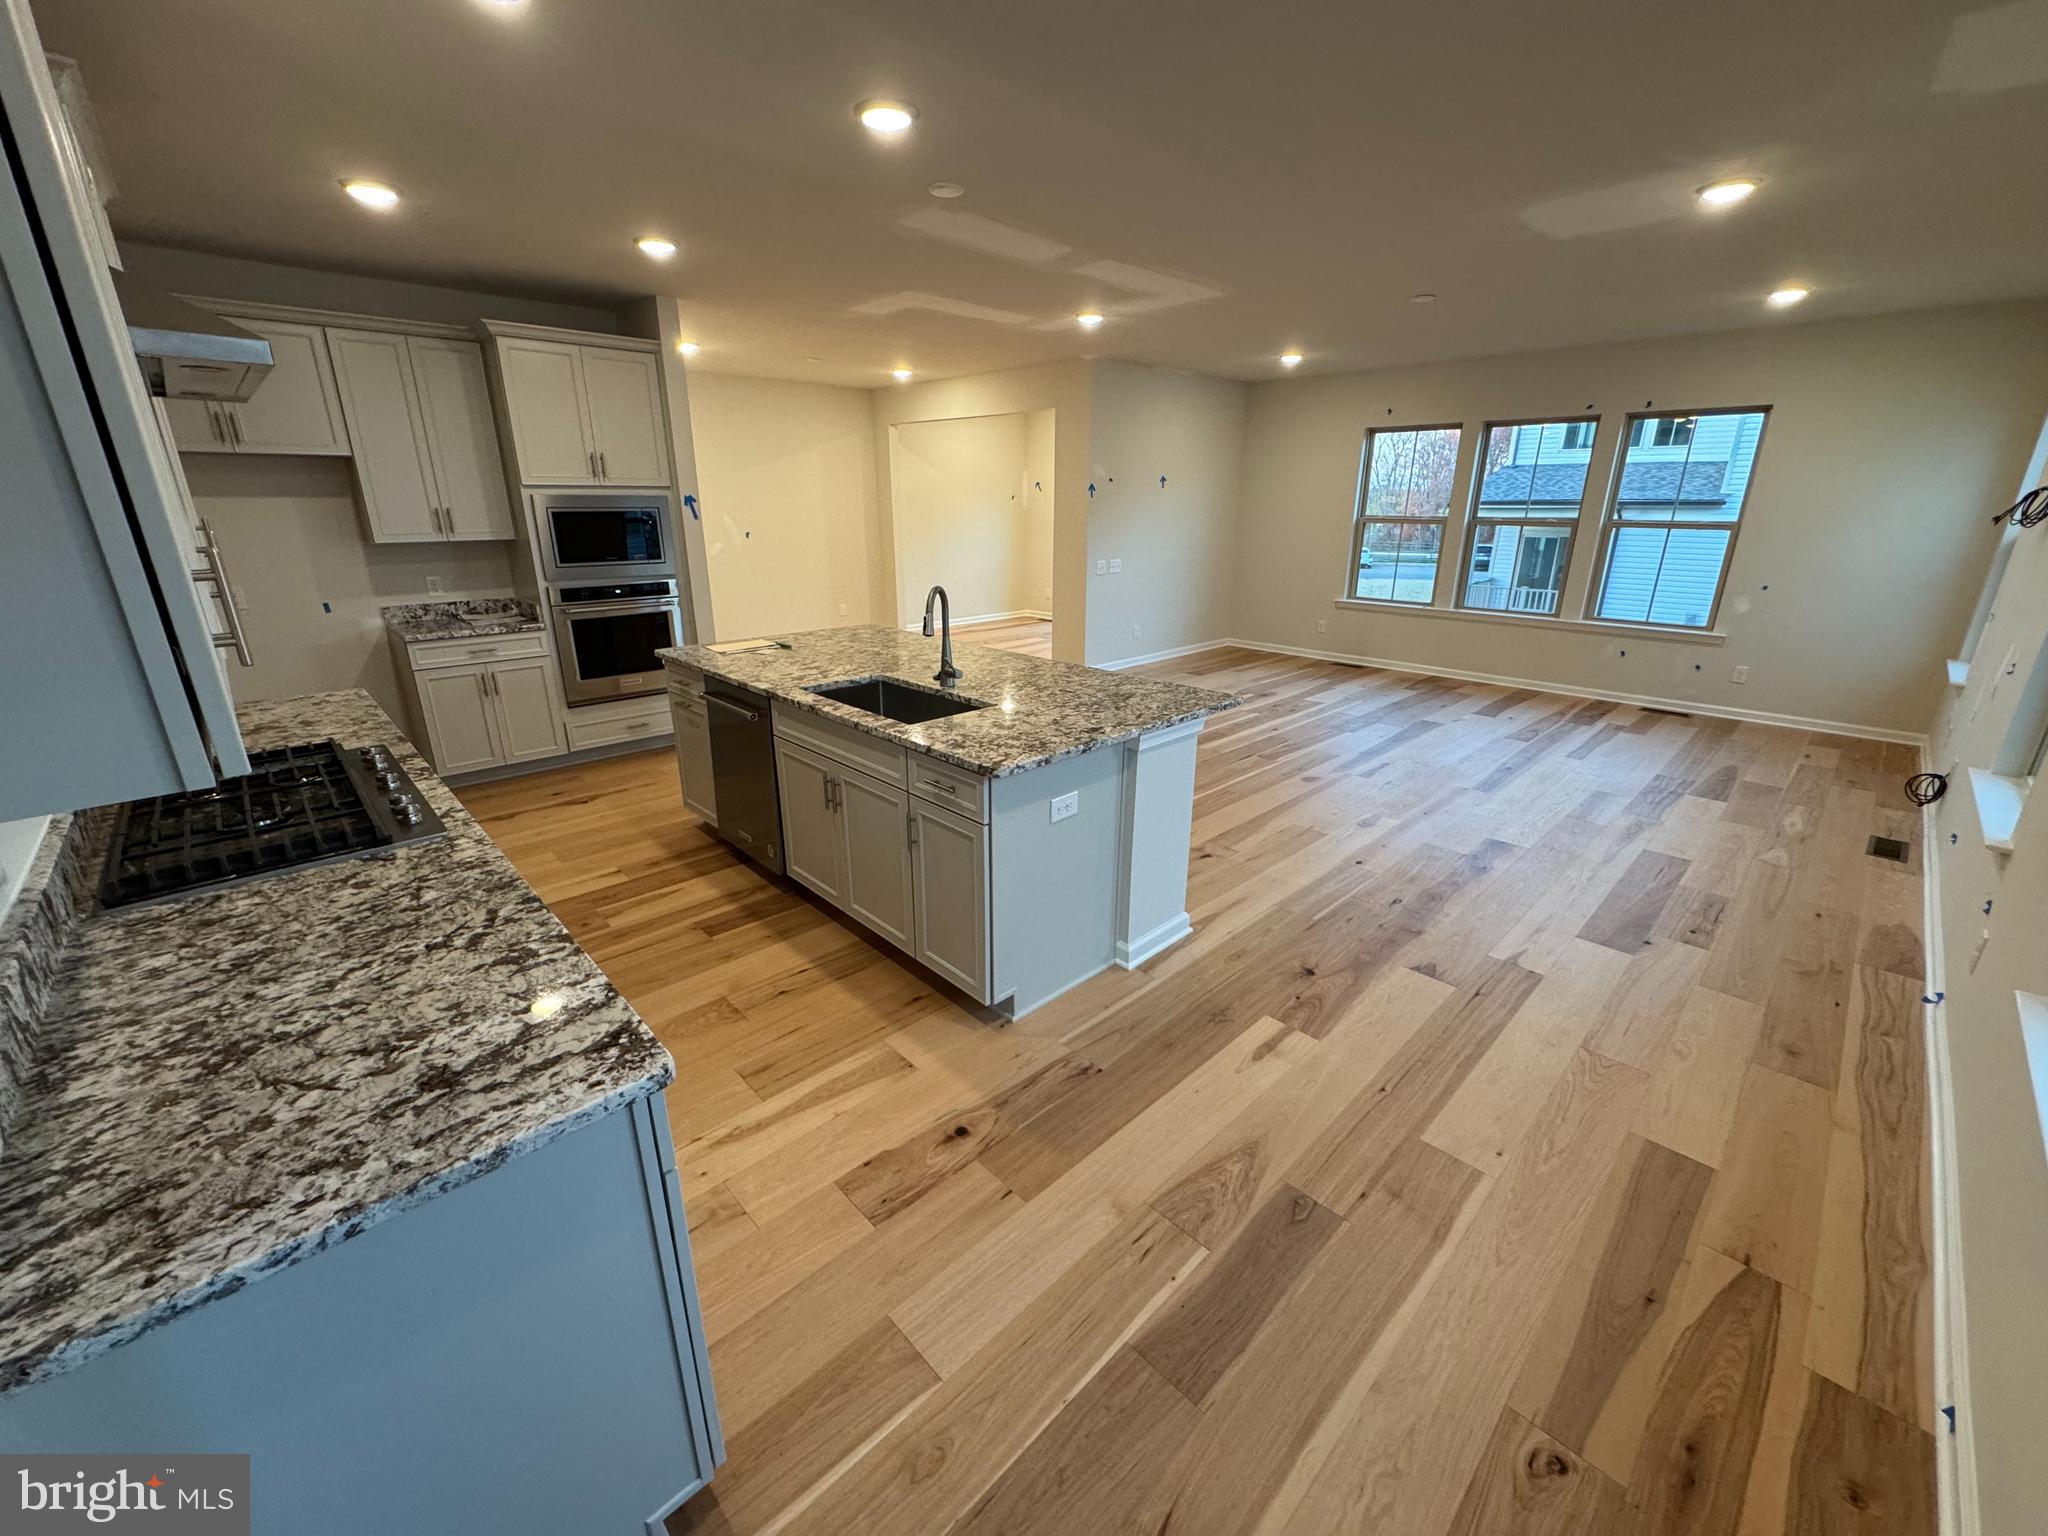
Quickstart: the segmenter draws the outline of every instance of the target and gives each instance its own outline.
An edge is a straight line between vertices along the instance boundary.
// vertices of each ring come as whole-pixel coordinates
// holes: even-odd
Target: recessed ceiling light
[[[680,354],[687,357],[696,355],[700,349],[698,343],[688,340],[680,340],[677,344],[677,349]]]
[[[1810,294],[1810,289],[1801,286],[1789,285],[1773,290],[1767,297],[1767,301],[1772,307],[1787,308],[1796,305],[1805,300]]]
[[[365,179],[348,179],[341,183],[342,189],[352,198],[364,206],[379,210],[387,210],[397,205],[400,199],[399,193],[387,184]]]
[[[1710,183],[1699,188],[1696,195],[1701,203],[1710,207],[1727,207],[1743,202],[1757,191],[1759,184],[1756,180],[1748,178],[1731,178]]]
[[[1437,297],[1434,293],[1422,292],[1411,295],[1409,302],[1413,305],[1420,307],[1431,305],[1435,302]]]
[[[916,109],[906,104],[890,100],[875,99],[862,102],[856,109],[859,122],[870,131],[879,135],[892,137],[907,132],[917,117]]]
[[[661,236],[649,235],[638,239],[635,244],[642,253],[655,260],[667,260],[674,256],[678,248],[675,242]]]
[[[526,0],[485,0],[486,5],[490,8],[496,10],[515,10],[524,4]]]
[[[961,183],[941,180],[930,183],[926,191],[934,198],[944,200],[956,199],[965,195],[967,189]]]
[[[913,370],[906,368],[897,368],[892,370],[892,377],[899,383],[910,381],[914,375]]]
[[[1291,369],[1299,365],[1303,360],[1303,355],[1298,352],[1288,352],[1280,355],[1278,361],[1282,367]]]
[[[1093,311],[1076,314],[1076,323],[1085,329],[1092,330],[1102,325],[1104,321],[1104,315]]]

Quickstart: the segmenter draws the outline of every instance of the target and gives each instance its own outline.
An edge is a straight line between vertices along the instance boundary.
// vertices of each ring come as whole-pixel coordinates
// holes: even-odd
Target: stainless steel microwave
[[[677,575],[677,561],[668,499],[661,495],[540,493],[534,497],[538,553],[545,581],[559,585],[590,585],[653,580]]]

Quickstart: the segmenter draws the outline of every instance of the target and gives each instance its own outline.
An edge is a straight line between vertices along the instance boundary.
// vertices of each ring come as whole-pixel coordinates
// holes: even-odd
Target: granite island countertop
[[[448,828],[448,837],[157,905],[83,916],[71,938],[41,1014],[41,1047],[0,1162],[0,1392],[55,1374],[322,1250],[662,1087],[674,1076],[670,1056],[367,693],[350,691],[244,706],[239,712],[250,747],[335,737],[345,746],[387,742]]]
[[[535,604],[517,598],[485,598],[384,606],[381,611],[387,626],[408,644],[426,641],[483,637],[540,631],[545,627]]]
[[[771,698],[983,775],[1001,777],[1236,706],[1235,695],[1147,677],[1127,675],[955,640],[955,661],[962,674],[951,692],[987,706],[938,720],[907,725],[809,692],[819,684],[887,677],[935,692],[940,642],[911,632],[875,625],[771,635],[787,647],[724,653],[699,645],[660,650],[665,665],[689,667],[765,694]]]

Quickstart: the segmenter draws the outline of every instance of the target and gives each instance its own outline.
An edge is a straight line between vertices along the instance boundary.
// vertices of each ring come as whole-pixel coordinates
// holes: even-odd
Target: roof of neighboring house
[[[1640,461],[1624,465],[1619,501],[1634,504],[1722,505],[1727,500],[1723,487],[1727,466],[1725,462]],[[1480,498],[1481,505],[1577,505],[1582,500],[1587,465],[1565,462],[1542,465],[1506,465],[1485,475]]]

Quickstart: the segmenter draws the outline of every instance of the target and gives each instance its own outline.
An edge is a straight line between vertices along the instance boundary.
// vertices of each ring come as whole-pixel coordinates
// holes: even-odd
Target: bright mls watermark
[[[245,1454],[176,1454],[165,1456],[78,1455],[0,1455],[0,1531],[49,1536],[108,1530],[142,1531],[157,1536],[250,1536],[250,1457]]]

